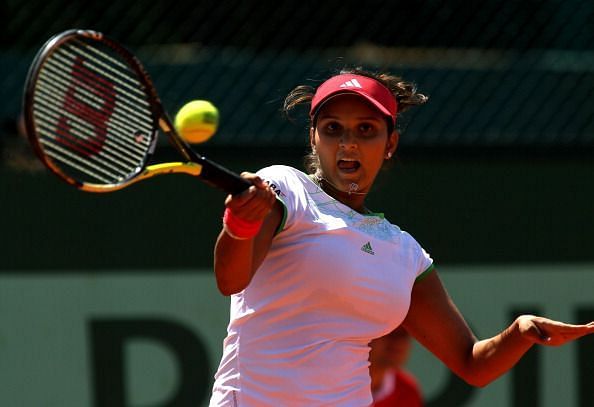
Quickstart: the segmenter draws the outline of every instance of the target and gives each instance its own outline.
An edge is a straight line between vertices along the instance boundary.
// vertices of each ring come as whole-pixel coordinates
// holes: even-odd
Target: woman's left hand
[[[532,315],[523,315],[517,318],[518,327],[521,335],[526,339],[538,344],[552,346],[559,346],[579,338],[586,335],[594,333],[594,322],[580,325],[569,324],[545,318]]]

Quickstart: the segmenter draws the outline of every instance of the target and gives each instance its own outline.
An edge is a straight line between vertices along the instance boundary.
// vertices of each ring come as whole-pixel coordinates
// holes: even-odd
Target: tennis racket
[[[195,176],[201,180],[228,193],[235,194],[247,189],[251,184],[240,176],[196,153],[176,131],[161,102],[149,76],[138,59],[128,50],[117,42],[96,31],[75,29],[62,32],[48,40],[34,58],[26,79],[23,109],[28,138],[39,158],[58,177],[83,191],[98,192],[111,192],[156,175],[171,173],[183,173]],[[165,134],[180,156],[180,162],[155,162],[154,154],[160,134]]]

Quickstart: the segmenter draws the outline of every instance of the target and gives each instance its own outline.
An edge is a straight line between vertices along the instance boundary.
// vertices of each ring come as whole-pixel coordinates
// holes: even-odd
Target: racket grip
[[[203,157],[201,157],[200,164],[203,166],[199,176],[202,180],[211,185],[233,195],[237,194],[249,188],[252,184],[248,181],[237,174],[218,164]]]

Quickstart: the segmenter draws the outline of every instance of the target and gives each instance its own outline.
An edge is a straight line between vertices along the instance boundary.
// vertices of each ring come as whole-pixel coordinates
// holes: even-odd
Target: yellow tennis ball
[[[201,143],[206,141],[215,134],[218,127],[219,115],[218,110],[211,102],[204,100],[194,100],[184,105],[178,112],[175,117],[175,126],[179,134],[190,143]]]

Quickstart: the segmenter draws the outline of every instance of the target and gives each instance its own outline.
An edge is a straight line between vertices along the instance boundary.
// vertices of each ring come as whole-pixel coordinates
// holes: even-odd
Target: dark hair
[[[427,95],[417,93],[417,88],[415,83],[405,81],[400,77],[386,73],[369,71],[361,68],[345,68],[336,74],[354,74],[368,77],[376,80],[381,83],[391,91],[397,101],[398,107],[398,115],[405,111],[410,107],[424,104],[428,99]],[[305,104],[310,104],[315,92],[315,87],[307,85],[301,85],[294,88],[286,97],[282,109],[287,116],[290,117],[290,112],[298,106]],[[311,151],[304,157],[304,163],[306,170],[310,173],[316,173],[319,168],[318,156]],[[308,126],[312,128],[315,124],[312,120]],[[389,122],[389,133],[393,130]]]

